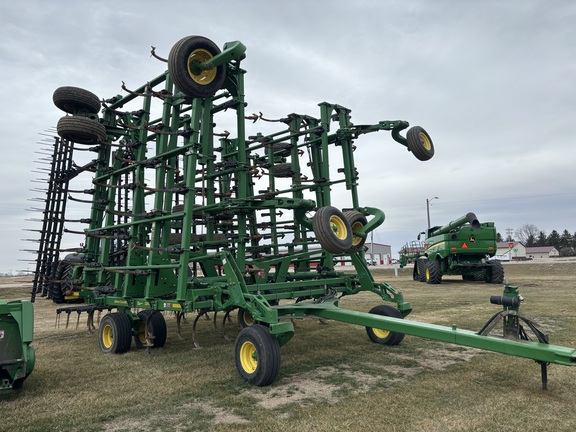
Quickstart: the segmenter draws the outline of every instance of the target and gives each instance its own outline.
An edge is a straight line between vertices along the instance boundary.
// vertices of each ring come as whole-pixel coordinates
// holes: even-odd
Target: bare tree
[[[515,230],[515,236],[518,241],[527,246],[528,241],[531,240],[534,242],[534,239],[537,239],[540,232],[539,228],[535,224],[526,223],[521,226]]]

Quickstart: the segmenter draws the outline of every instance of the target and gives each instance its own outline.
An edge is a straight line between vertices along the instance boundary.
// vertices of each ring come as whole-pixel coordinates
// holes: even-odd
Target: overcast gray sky
[[[294,112],[319,116],[317,103],[325,101],[350,107],[354,124],[364,124],[400,118],[425,128],[433,138],[436,154],[432,161],[420,162],[383,132],[360,137],[355,155],[360,173],[360,204],[383,209],[387,219],[374,235],[374,241],[392,245],[394,257],[405,242],[411,240],[426,226],[426,198],[439,197],[430,207],[432,225],[443,225],[472,210],[481,222],[494,221],[500,234],[530,222],[548,233],[553,229],[576,232],[576,130],[576,2],[532,0],[459,1],[455,0],[421,1],[257,1],[64,1],[24,0],[0,4],[0,79],[3,97],[0,106],[3,124],[0,181],[0,240],[0,273],[34,267],[19,260],[35,258],[19,250],[37,248],[36,244],[23,242],[21,238],[36,238],[37,234],[22,230],[39,226],[24,219],[39,216],[25,209],[42,205],[27,200],[39,194],[29,191],[38,175],[31,172],[42,131],[54,126],[63,113],[52,105],[52,93],[59,86],[70,85],[85,88],[106,99],[121,92],[121,81],[134,89],[164,71],[165,65],[150,57],[150,46],[155,46],[159,55],[166,57],[173,44],[186,35],[204,35],[222,47],[226,41],[240,40],[248,47],[245,61],[247,112],[263,112],[267,117],[278,118]]]

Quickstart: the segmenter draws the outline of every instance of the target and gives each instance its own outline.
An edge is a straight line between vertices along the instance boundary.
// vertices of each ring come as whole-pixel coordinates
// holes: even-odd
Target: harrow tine
[[[179,338],[179,339],[183,339],[182,336],[182,332],[181,321],[184,314],[183,312],[176,312],[177,328],[177,334]]]
[[[198,321],[201,316],[206,314],[206,312],[200,312],[196,317],[193,324],[192,333],[192,337],[193,347],[196,348],[201,348],[201,347],[196,340],[196,326]]]
[[[222,321],[222,329],[224,337],[225,340],[230,341],[232,340],[227,336],[226,329],[226,321],[230,319],[230,311],[227,311]]]

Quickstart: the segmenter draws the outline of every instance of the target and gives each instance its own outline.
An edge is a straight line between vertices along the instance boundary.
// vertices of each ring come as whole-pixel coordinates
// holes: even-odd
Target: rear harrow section
[[[364,134],[386,131],[420,160],[427,160],[435,154],[431,138],[422,128],[410,129],[408,121],[386,120],[370,125],[353,125],[349,108],[323,101],[316,116],[292,113],[275,120],[247,112],[244,88],[245,71],[239,66],[245,57],[245,47],[239,42],[229,42],[221,49],[204,37],[192,36],[175,43],[168,58],[168,70],[137,88],[122,86],[124,93],[104,100],[98,113],[89,92],[58,90],[57,106],[69,114],[60,121],[58,143],[76,142],[64,151],[69,156],[88,149],[96,157],[82,167],[91,174],[89,189],[80,187],[65,194],[58,188],[56,200],[85,207],[89,215],[82,229],[63,228],[61,232],[82,236],[80,251],[62,259],[39,252],[41,259],[60,269],[57,277],[39,267],[37,277],[60,285],[51,292],[54,300],[85,302],[58,310],[60,314],[88,313],[93,331],[94,313],[115,310],[102,318],[98,335],[103,352],[121,353],[129,349],[133,338],[138,348],[162,347],[166,338],[163,312],[175,312],[179,334],[187,314],[196,314],[192,330],[194,346],[198,346],[195,331],[199,318],[213,313],[213,326],[225,336],[231,311],[240,310],[244,324],[236,343],[236,366],[241,377],[256,386],[272,384],[280,370],[280,348],[295,334],[293,320],[311,315],[321,319],[336,319],[370,327],[377,340],[388,340],[385,332],[391,332],[389,346],[400,342],[404,333],[415,334],[405,318],[413,309],[399,291],[372,278],[363,255],[365,238],[385,220],[383,211],[360,204],[358,190],[359,174],[354,161],[357,140]],[[369,291],[392,305],[363,314],[338,308],[339,297]],[[335,263],[347,262],[354,271],[342,272]],[[46,237],[56,237],[56,229],[46,228]],[[434,330],[427,336],[440,338],[440,331]]]

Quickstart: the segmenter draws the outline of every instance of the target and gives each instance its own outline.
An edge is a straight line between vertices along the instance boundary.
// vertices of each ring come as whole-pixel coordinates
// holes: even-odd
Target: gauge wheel
[[[412,152],[417,159],[424,161],[431,159],[434,155],[434,148],[432,140],[429,135],[422,127],[418,126],[414,126],[408,130],[406,136],[408,145],[408,149]]]
[[[115,312],[106,315],[102,318],[99,329],[99,342],[101,350],[106,353],[110,353],[119,354],[127,352],[130,349],[132,336],[132,328],[130,319],[125,313]]]
[[[81,88],[67,86],[56,88],[53,94],[53,101],[54,105],[63,111],[70,114],[98,114],[101,108],[101,103],[98,97],[94,94]]]
[[[200,36],[188,36],[177,42],[172,48],[168,57],[168,70],[171,78],[178,89],[187,96],[192,97],[204,98],[213,96],[223,85],[226,75],[226,69],[224,64],[207,70],[199,70],[198,65],[206,62],[221,52],[217,45],[207,38]]]
[[[332,253],[344,253],[352,247],[352,231],[349,223],[341,211],[334,207],[326,206],[318,209],[313,218],[313,231],[318,241],[325,250]]]
[[[104,141],[106,137],[106,128],[98,122],[86,117],[74,116],[65,116],[58,121],[57,128],[58,135],[62,138],[80,144],[96,144],[100,141]]]
[[[357,252],[362,249],[366,241],[366,237],[354,236],[354,231],[358,232],[368,223],[366,217],[361,213],[357,211],[344,211],[343,214],[351,228],[352,234],[352,246],[346,251],[349,253],[353,253]]]
[[[280,370],[280,349],[278,340],[270,334],[268,328],[259,324],[254,324],[241,330],[236,340],[235,355],[236,367],[241,377],[250,384],[258,386],[266,386],[271,384],[276,378]]]
[[[379,344],[391,346],[398,345],[403,339],[405,335],[401,333],[369,327],[366,327],[366,331],[371,341]],[[370,310],[369,313],[389,317],[403,319],[402,313],[397,309],[388,305],[378,305]]]
[[[152,348],[160,348],[164,346],[167,338],[167,329],[165,319],[161,312],[150,310],[143,310],[138,313],[139,321],[136,328],[136,333],[134,336],[135,344],[138,349],[146,348],[147,344],[147,332],[152,344]],[[148,322],[148,332],[146,329],[146,325]]]

